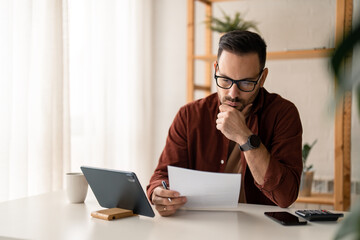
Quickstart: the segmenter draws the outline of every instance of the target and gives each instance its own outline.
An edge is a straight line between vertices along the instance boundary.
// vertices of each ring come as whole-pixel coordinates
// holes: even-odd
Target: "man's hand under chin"
[[[247,105],[240,111],[226,104],[223,104],[219,106],[220,113],[217,116],[216,124],[216,128],[219,130],[229,139],[240,144],[246,143],[248,137],[252,134],[251,130],[247,127],[246,123],[246,119],[250,112],[252,104]]]

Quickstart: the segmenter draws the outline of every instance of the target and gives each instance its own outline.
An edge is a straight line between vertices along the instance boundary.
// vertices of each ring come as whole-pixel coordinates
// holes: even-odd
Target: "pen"
[[[162,186],[163,184],[164,189],[168,189],[167,185],[165,181],[162,181]],[[168,198],[168,201],[171,202],[172,202],[171,198]]]

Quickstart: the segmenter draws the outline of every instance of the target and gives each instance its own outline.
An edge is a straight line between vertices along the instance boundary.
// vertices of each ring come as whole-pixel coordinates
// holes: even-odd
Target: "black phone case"
[[[283,225],[289,226],[302,225],[306,225],[307,223],[307,221],[302,219],[298,217],[297,216],[285,211],[281,211],[283,212],[265,212],[264,214],[273,220]]]

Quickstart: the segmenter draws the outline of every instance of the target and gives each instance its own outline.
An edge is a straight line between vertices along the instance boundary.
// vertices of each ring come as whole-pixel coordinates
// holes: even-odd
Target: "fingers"
[[[229,112],[222,112],[218,113],[216,121],[216,128],[221,131],[223,130],[224,125],[227,118],[229,118]]]
[[[222,124],[225,116],[227,114],[225,113],[218,113],[216,121],[216,124]]]
[[[162,216],[168,216],[172,215],[181,207],[186,203],[186,197],[182,197],[178,192],[170,190],[165,189],[162,187],[156,187],[152,195],[152,201],[155,206],[155,208],[159,213]],[[168,201],[170,197],[171,201]]]
[[[158,211],[161,216],[169,216],[175,214],[178,209],[183,206],[186,202],[186,201],[180,204],[174,205],[155,205],[155,209]]]
[[[230,106],[225,104],[221,104],[219,107],[220,112],[223,112],[228,111],[232,109],[234,109],[234,108]]]
[[[238,111],[231,107],[225,105],[224,104],[225,108],[222,108],[221,112],[217,114],[216,124],[216,128],[220,130],[223,124],[227,121],[230,121],[227,119],[230,119],[233,114],[230,112],[235,110],[237,113],[235,114],[238,114]],[[223,106],[222,104],[220,107]]]
[[[220,111],[217,116],[216,122],[217,126],[219,124],[223,124],[225,118],[229,118],[231,115],[234,116],[239,115],[239,111],[237,111],[232,107],[222,104],[224,105],[220,105],[219,108]],[[242,111],[240,111],[240,112],[243,117],[241,118],[245,119],[249,114],[251,110],[251,108],[253,104],[251,103],[247,105],[246,105]],[[235,115],[234,114],[235,112]]]
[[[219,107],[220,113],[230,111],[235,110],[235,108],[225,104],[221,104]],[[253,104],[252,103],[248,103],[250,104],[247,104],[241,112],[246,116],[248,115],[250,111]]]
[[[153,203],[156,205],[160,205],[167,206],[183,204],[185,201],[186,203],[186,199],[185,197],[181,197],[171,198],[171,201],[168,200],[168,197],[165,197],[154,195],[152,199]]]
[[[220,105],[219,107],[220,111],[217,116],[216,123],[216,128],[224,134],[226,138],[236,142],[242,142],[244,138],[248,138],[247,137],[251,131],[246,124],[246,118],[249,114],[251,110],[252,104],[247,104],[242,111],[240,111],[232,107],[225,105]]]
[[[164,188],[159,186],[154,189],[153,196],[157,196],[165,198],[173,198],[173,197],[175,198],[180,196],[181,195],[177,192],[172,190],[164,189]]]

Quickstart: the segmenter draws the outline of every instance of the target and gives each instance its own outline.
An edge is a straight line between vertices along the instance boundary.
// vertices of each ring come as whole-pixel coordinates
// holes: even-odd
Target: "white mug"
[[[70,203],[83,203],[86,197],[88,189],[88,184],[85,177],[83,173],[79,173],[69,172],[71,173],[66,173],[66,191],[68,199]]]

